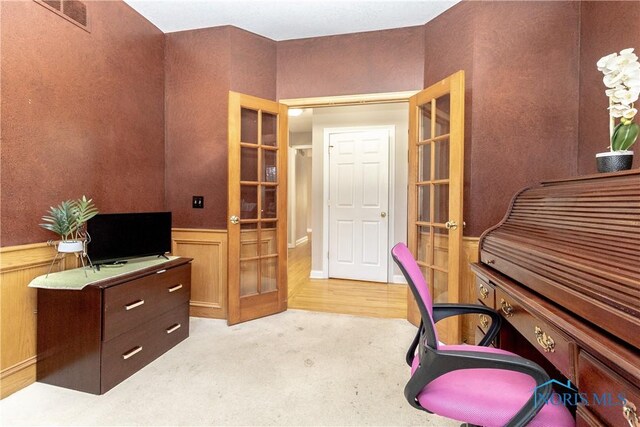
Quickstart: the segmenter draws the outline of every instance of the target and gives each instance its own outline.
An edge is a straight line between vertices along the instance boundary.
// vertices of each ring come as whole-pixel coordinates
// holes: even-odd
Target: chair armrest
[[[415,356],[415,351],[418,345],[420,337],[421,337],[423,328],[423,323],[421,319],[415,338],[414,336],[414,338],[406,354],[406,358],[405,359],[408,366],[411,367]]]
[[[485,336],[477,345],[482,346],[488,346],[495,338],[500,329],[502,322],[502,316],[496,311],[483,305],[475,304],[454,304],[445,303],[441,304],[433,304],[433,318],[435,323],[445,318],[465,314],[473,314],[475,313],[488,315],[491,319],[491,325]]]
[[[552,388],[548,374],[538,364],[519,356],[476,352],[470,351],[439,351],[427,349],[423,357],[427,358],[425,364],[421,363],[405,387],[405,396],[410,403],[417,408],[423,409],[417,401],[417,397],[424,387],[437,378],[452,371],[466,369],[500,369],[520,372],[530,376],[535,380],[536,386],[530,398],[505,426],[508,427],[522,427],[532,420],[544,405],[551,394]]]

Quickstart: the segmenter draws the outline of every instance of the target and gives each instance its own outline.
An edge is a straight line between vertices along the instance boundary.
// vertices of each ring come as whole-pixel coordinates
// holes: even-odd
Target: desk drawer
[[[161,313],[188,301],[190,292],[190,264],[189,264],[155,273],[127,283],[111,287],[104,290],[104,321],[103,340],[108,341]]]
[[[526,338],[546,358],[559,369],[561,373],[570,379],[575,380],[574,363],[574,348],[569,339],[555,328],[530,313],[517,301],[501,289],[496,289],[496,308],[506,320]]]
[[[102,376],[101,385],[101,393],[105,392],[133,374],[187,337],[189,333],[188,303],[186,302],[180,306],[109,341],[103,343],[101,372]]]
[[[477,299],[481,302],[488,307],[495,309],[495,290],[494,286],[476,276],[476,291]]]
[[[606,424],[616,426],[622,426],[639,425],[628,421],[632,419],[636,423],[640,422],[640,388],[635,387],[585,352],[580,352],[578,360],[578,386],[581,393],[587,393],[590,411],[603,420],[606,420]]]

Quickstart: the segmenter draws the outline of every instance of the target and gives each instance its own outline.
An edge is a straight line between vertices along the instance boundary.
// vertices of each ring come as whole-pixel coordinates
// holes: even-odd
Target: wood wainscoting
[[[227,317],[227,230],[222,230],[174,228],[172,232],[172,255],[193,258],[192,266],[190,316],[224,319]]]
[[[3,398],[35,382],[36,377],[37,307],[37,290],[28,287],[29,282],[36,277],[47,273],[56,253],[55,248],[44,243],[32,244],[0,248],[0,398]],[[77,267],[74,255],[69,255],[56,261],[51,271],[58,271]]]

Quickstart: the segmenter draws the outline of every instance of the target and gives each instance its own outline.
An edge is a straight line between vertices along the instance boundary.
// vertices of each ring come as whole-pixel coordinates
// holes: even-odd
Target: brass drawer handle
[[[178,323],[174,325],[173,326],[166,329],[167,334],[171,334],[173,332],[177,330],[182,326],[180,325],[182,324]]]
[[[555,342],[552,338],[542,331],[540,327],[536,326],[534,331],[535,331],[536,340],[544,350],[546,352],[555,352]]]
[[[176,291],[182,288],[184,286],[181,284],[179,284],[170,288],[168,288],[168,292],[171,293]]]
[[[638,415],[636,407],[631,401],[625,400],[622,408],[624,417],[628,422],[630,427],[640,427],[640,418]]]
[[[146,302],[142,299],[124,306],[127,311],[140,306],[144,304]]]
[[[123,359],[125,359],[125,360],[130,358],[141,351],[142,351],[142,346],[137,346],[137,347],[122,355]]]
[[[485,262],[488,264],[495,264],[495,260],[494,259],[490,259]]]
[[[489,324],[489,320],[487,316],[483,314],[480,314],[479,317],[479,322],[481,327],[483,328],[487,328]]]
[[[482,299],[486,299],[488,297],[489,293],[488,289],[482,284],[480,284],[479,287],[479,291],[482,298]]]
[[[158,271],[157,270],[156,274],[161,274],[167,271],[165,270],[167,269],[163,269]]]
[[[505,316],[508,317],[512,317],[514,309],[512,305],[507,302],[504,298],[501,298],[501,309]]]

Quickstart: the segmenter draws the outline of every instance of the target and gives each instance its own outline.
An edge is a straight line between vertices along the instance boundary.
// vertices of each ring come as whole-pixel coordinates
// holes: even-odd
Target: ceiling
[[[266,37],[276,41],[368,31],[421,25],[431,20],[461,0],[397,0],[296,0],[123,0],[165,33],[194,29],[227,25],[232,25]]]

